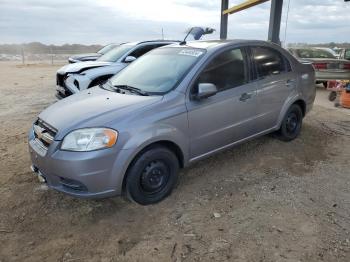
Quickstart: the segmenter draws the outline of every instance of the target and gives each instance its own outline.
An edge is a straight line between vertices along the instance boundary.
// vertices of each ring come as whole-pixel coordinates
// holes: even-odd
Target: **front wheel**
[[[277,133],[277,136],[280,140],[285,141],[289,141],[293,140],[299,136],[301,129],[303,116],[302,111],[299,105],[295,104],[293,104],[288,110],[286,114],[285,115],[280,128]]]
[[[158,146],[149,149],[136,158],[131,165],[127,174],[125,188],[126,194],[129,200],[134,201],[142,205],[147,205],[156,203],[162,200],[170,194],[177,181],[179,168],[179,162],[175,154],[171,151],[164,147]]]

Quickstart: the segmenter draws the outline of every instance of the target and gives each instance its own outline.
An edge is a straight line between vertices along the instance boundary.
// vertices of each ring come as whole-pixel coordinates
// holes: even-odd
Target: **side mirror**
[[[195,96],[196,99],[199,100],[206,98],[207,98],[214,95],[218,92],[217,88],[214,84],[210,83],[199,83],[198,86],[198,92]]]
[[[130,63],[136,60],[136,57],[132,56],[127,56],[124,61],[126,63]]]

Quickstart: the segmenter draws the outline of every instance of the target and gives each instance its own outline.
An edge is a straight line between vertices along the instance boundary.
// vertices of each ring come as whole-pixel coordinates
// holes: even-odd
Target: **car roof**
[[[123,44],[135,45],[135,46],[137,45],[151,43],[178,43],[181,41],[177,40],[146,40],[148,41],[143,41],[127,42]]]
[[[224,46],[239,45],[255,45],[268,46],[281,48],[278,45],[271,42],[260,40],[235,39],[230,39],[232,40],[199,40],[186,42],[185,44],[181,44],[181,43],[168,46],[166,47],[180,47],[178,46],[185,48],[185,47],[190,48],[198,48],[210,50],[211,49],[217,49]]]

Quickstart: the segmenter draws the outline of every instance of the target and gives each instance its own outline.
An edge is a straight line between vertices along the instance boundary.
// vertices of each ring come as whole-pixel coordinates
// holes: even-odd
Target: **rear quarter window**
[[[276,75],[290,71],[291,71],[291,67],[290,63],[287,58],[283,56],[280,52],[271,48],[265,47],[252,47],[252,52],[253,60],[256,66],[257,70],[258,78],[262,78],[273,75]]]

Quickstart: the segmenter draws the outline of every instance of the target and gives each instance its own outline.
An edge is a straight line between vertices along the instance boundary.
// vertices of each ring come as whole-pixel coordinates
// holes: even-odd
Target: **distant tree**
[[[338,45],[334,42],[330,42],[332,43],[329,43],[329,47],[332,48],[336,47]]]
[[[50,54],[52,49],[53,54],[67,54],[86,53],[95,52],[102,48],[102,45],[87,45],[75,44],[53,45],[46,45],[39,42],[30,42],[32,43],[18,44],[0,44],[0,54],[11,54],[15,55],[17,54],[21,54],[22,48],[25,53],[30,54]]]

